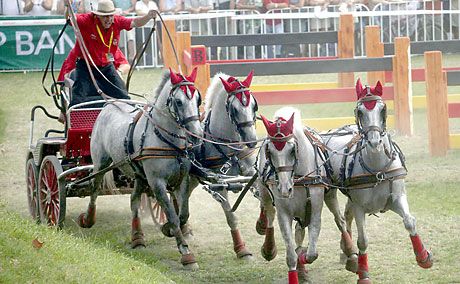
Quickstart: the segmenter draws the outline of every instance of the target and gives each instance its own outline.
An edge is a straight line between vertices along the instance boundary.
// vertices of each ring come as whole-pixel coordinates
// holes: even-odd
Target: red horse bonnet
[[[195,67],[190,75],[191,76],[185,76],[180,73],[177,73],[173,72],[171,68],[169,68],[170,72],[170,76],[171,84],[175,85],[179,84],[183,82],[189,82],[194,83],[196,78],[197,72],[197,67]],[[186,87],[188,86],[191,92],[191,98],[189,99],[192,99],[195,93],[196,89],[194,85],[182,85],[184,86],[180,86],[181,90],[187,95],[187,91]]]
[[[230,77],[226,80],[221,77],[220,78],[225,89],[228,94],[230,94],[234,93],[235,97],[238,99],[243,106],[249,106],[251,97],[249,89],[252,80],[253,74],[253,69],[248,75],[245,80],[241,82],[239,81],[234,77]],[[239,89],[243,89],[242,91],[238,92]]]
[[[373,88],[367,86],[363,87],[359,78],[356,83],[356,89],[357,99],[359,100],[364,97],[368,95],[372,95],[381,97],[383,94],[383,89],[382,85],[380,81],[377,82],[375,87]],[[373,100],[369,101],[364,101],[363,103],[368,110],[372,110],[375,106],[376,104],[376,100]]]
[[[277,150],[281,151],[284,147],[289,137],[292,136],[293,132],[294,112],[290,118],[287,122],[284,118],[279,118],[273,122],[269,120],[262,115],[261,116],[263,122],[268,134],[269,138],[276,138],[271,140]]]

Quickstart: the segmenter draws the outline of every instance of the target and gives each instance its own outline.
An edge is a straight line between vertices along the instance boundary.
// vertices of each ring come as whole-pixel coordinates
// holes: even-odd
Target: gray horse
[[[347,262],[347,269],[356,271],[357,261],[356,256],[352,254],[352,246],[351,239],[347,232],[344,218],[340,211],[335,188],[329,190],[324,186],[327,179],[324,164],[325,158],[317,145],[320,138],[312,129],[303,129],[299,111],[290,107],[284,107],[276,112],[274,123],[261,116],[268,133],[268,140],[262,146],[259,156],[258,168],[260,175],[257,185],[261,196],[265,221],[265,241],[262,247],[262,254],[266,260],[271,260],[276,256],[277,252],[274,240],[274,232],[273,223],[276,210],[279,225],[286,247],[289,284],[298,283],[298,278],[304,281],[308,281],[308,275],[305,265],[313,262],[318,256],[316,245],[319,236],[321,225],[321,212],[324,201],[335,217],[335,221],[342,234],[343,251],[349,258]],[[307,225],[309,237],[308,249],[303,249],[302,245]],[[295,244],[292,235],[292,223],[295,219],[297,223],[295,229]],[[290,120],[286,118],[291,114]],[[260,232],[260,221],[258,230]]]
[[[253,72],[251,71],[246,78],[242,81],[225,74],[219,73],[214,76],[207,92],[205,101],[204,142],[197,156],[203,167],[219,174],[249,176],[255,173],[254,167],[256,156],[255,146],[257,137],[255,127],[257,104],[249,89],[252,80]],[[245,259],[252,259],[252,254],[246,247],[239,230],[236,215],[231,210],[227,189],[223,188],[218,199],[224,212],[232,237],[234,250],[238,258]],[[198,174],[192,175],[190,184],[189,193],[197,186],[200,178]]]
[[[351,233],[351,222],[355,217],[358,234],[357,244],[359,249],[358,262],[358,283],[371,283],[368,272],[367,253],[368,241],[365,230],[365,215],[392,210],[403,218],[404,226],[409,232],[418,265],[424,268],[430,268],[432,264],[432,254],[425,249],[415,227],[415,218],[410,214],[405,187],[404,179],[407,173],[404,163],[404,157],[398,146],[391,140],[391,136],[386,131],[386,106],[382,98],[382,86],[379,81],[374,88],[367,87],[363,88],[359,79],[356,86],[358,100],[355,111],[356,121],[356,126],[347,126],[335,131],[331,131],[323,137],[329,152],[332,169],[332,176],[333,180],[349,198],[346,205],[345,214],[347,229]]]
[[[154,102],[141,110],[131,105],[123,103],[114,103],[106,105],[98,116],[93,129],[91,143],[91,153],[95,172],[99,171],[112,165],[119,169],[124,175],[135,179],[134,188],[131,197],[132,223],[132,247],[145,246],[144,236],[141,227],[139,215],[140,195],[144,192],[151,196],[155,196],[166,213],[168,222],[162,227],[163,233],[173,235],[176,239],[178,249],[182,256],[181,263],[188,268],[196,268],[197,264],[180,230],[178,217],[168,193],[176,194],[181,186],[185,186],[190,167],[189,152],[191,148],[203,134],[199,119],[200,94],[193,85],[196,75],[196,68],[189,77],[170,71],[165,71],[161,81],[155,93]],[[99,175],[94,178],[94,186],[87,212],[80,215],[79,221],[80,227],[91,227],[95,222],[95,202],[101,187],[103,177]],[[184,215],[188,207],[188,196],[175,196],[183,205]]]

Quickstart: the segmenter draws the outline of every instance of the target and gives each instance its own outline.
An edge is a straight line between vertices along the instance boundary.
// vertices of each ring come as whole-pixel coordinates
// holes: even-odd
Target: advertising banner
[[[22,17],[10,18],[2,17],[0,20],[0,71],[7,70],[42,70],[45,68],[57,38],[65,23],[62,17],[54,19],[41,19],[38,17]],[[72,27],[68,26],[56,46],[55,50],[54,65],[54,69],[60,69],[63,61],[76,42]]]

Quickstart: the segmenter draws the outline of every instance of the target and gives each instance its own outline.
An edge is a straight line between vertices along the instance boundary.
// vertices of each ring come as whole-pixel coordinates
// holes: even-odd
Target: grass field
[[[237,261],[233,253],[230,233],[220,206],[209,194],[198,188],[191,197],[191,224],[194,230],[194,240],[190,243],[201,268],[193,272],[184,271],[181,267],[174,239],[165,238],[148,217],[144,218],[144,230],[148,247],[141,250],[130,250],[130,224],[129,196],[103,196],[98,199],[97,225],[90,229],[81,229],[75,224],[76,217],[86,209],[89,198],[68,198],[67,203],[66,227],[60,232],[33,224],[28,215],[24,176],[25,158],[28,146],[30,108],[41,103],[57,114],[51,99],[46,96],[41,88],[41,73],[0,74],[1,93],[0,98],[0,215],[0,283],[163,283],[169,279],[177,283],[287,283],[284,245],[278,229],[275,229],[278,257],[269,263],[259,255],[264,238],[255,232],[254,226],[258,213],[258,201],[249,195],[243,201],[237,213],[243,238],[255,256],[253,262]],[[432,270],[423,270],[417,266],[408,235],[399,217],[391,213],[368,217],[369,257],[370,274],[375,283],[460,283],[460,169],[460,151],[450,151],[446,157],[431,158],[428,153],[425,110],[418,110],[414,112],[415,133],[413,137],[394,137],[406,155],[409,172],[407,179],[407,192],[412,214],[417,217],[417,228],[426,245],[432,249],[435,261]],[[313,283],[356,283],[356,276],[346,271],[339,262],[339,235],[330,213],[325,209],[323,213],[323,224],[318,246],[319,258],[309,267]],[[303,117],[350,116],[353,112],[353,104],[330,104],[326,105],[299,106]],[[159,78],[159,70],[136,72],[132,84],[134,92],[150,94]],[[335,81],[336,75],[311,76],[255,77],[254,83]],[[35,138],[41,137],[46,127],[62,127],[57,123],[37,117]],[[260,107],[260,112],[270,118],[277,106]],[[424,85],[417,83],[414,87],[414,95],[424,95]],[[31,241],[36,238],[45,243],[41,249],[34,249]],[[450,128],[458,133],[460,129],[458,121],[454,121]],[[445,58],[447,65],[459,58]],[[415,58],[413,65],[422,65],[420,58]],[[345,198],[340,196],[341,205],[345,205]],[[232,205],[237,196],[231,195]]]

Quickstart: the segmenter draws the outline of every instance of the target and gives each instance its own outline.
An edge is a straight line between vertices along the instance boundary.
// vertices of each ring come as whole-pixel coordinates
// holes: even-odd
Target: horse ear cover
[[[233,87],[233,84],[228,83],[226,80],[221,77],[219,77],[227,93],[229,93],[233,92],[236,88],[235,87],[237,86]]]
[[[192,73],[188,76],[186,76],[186,79],[190,82],[195,82],[197,74],[197,68],[199,67],[195,67],[192,71]]]
[[[357,97],[359,100],[362,96],[362,93],[363,89],[362,84],[360,80],[360,79],[359,77],[356,83],[356,91]]]
[[[183,78],[174,72],[173,72],[171,68],[169,68],[170,72],[170,79],[172,84],[175,85],[183,81]]]
[[[246,78],[242,83],[245,87],[249,88],[251,84],[254,72],[254,70],[251,70],[247,77]]]
[[[373,94],[375,95],[382,96],[383,94],[383,87],[380,81],[379,81],[376,83],[376,87],[375,85]]]

